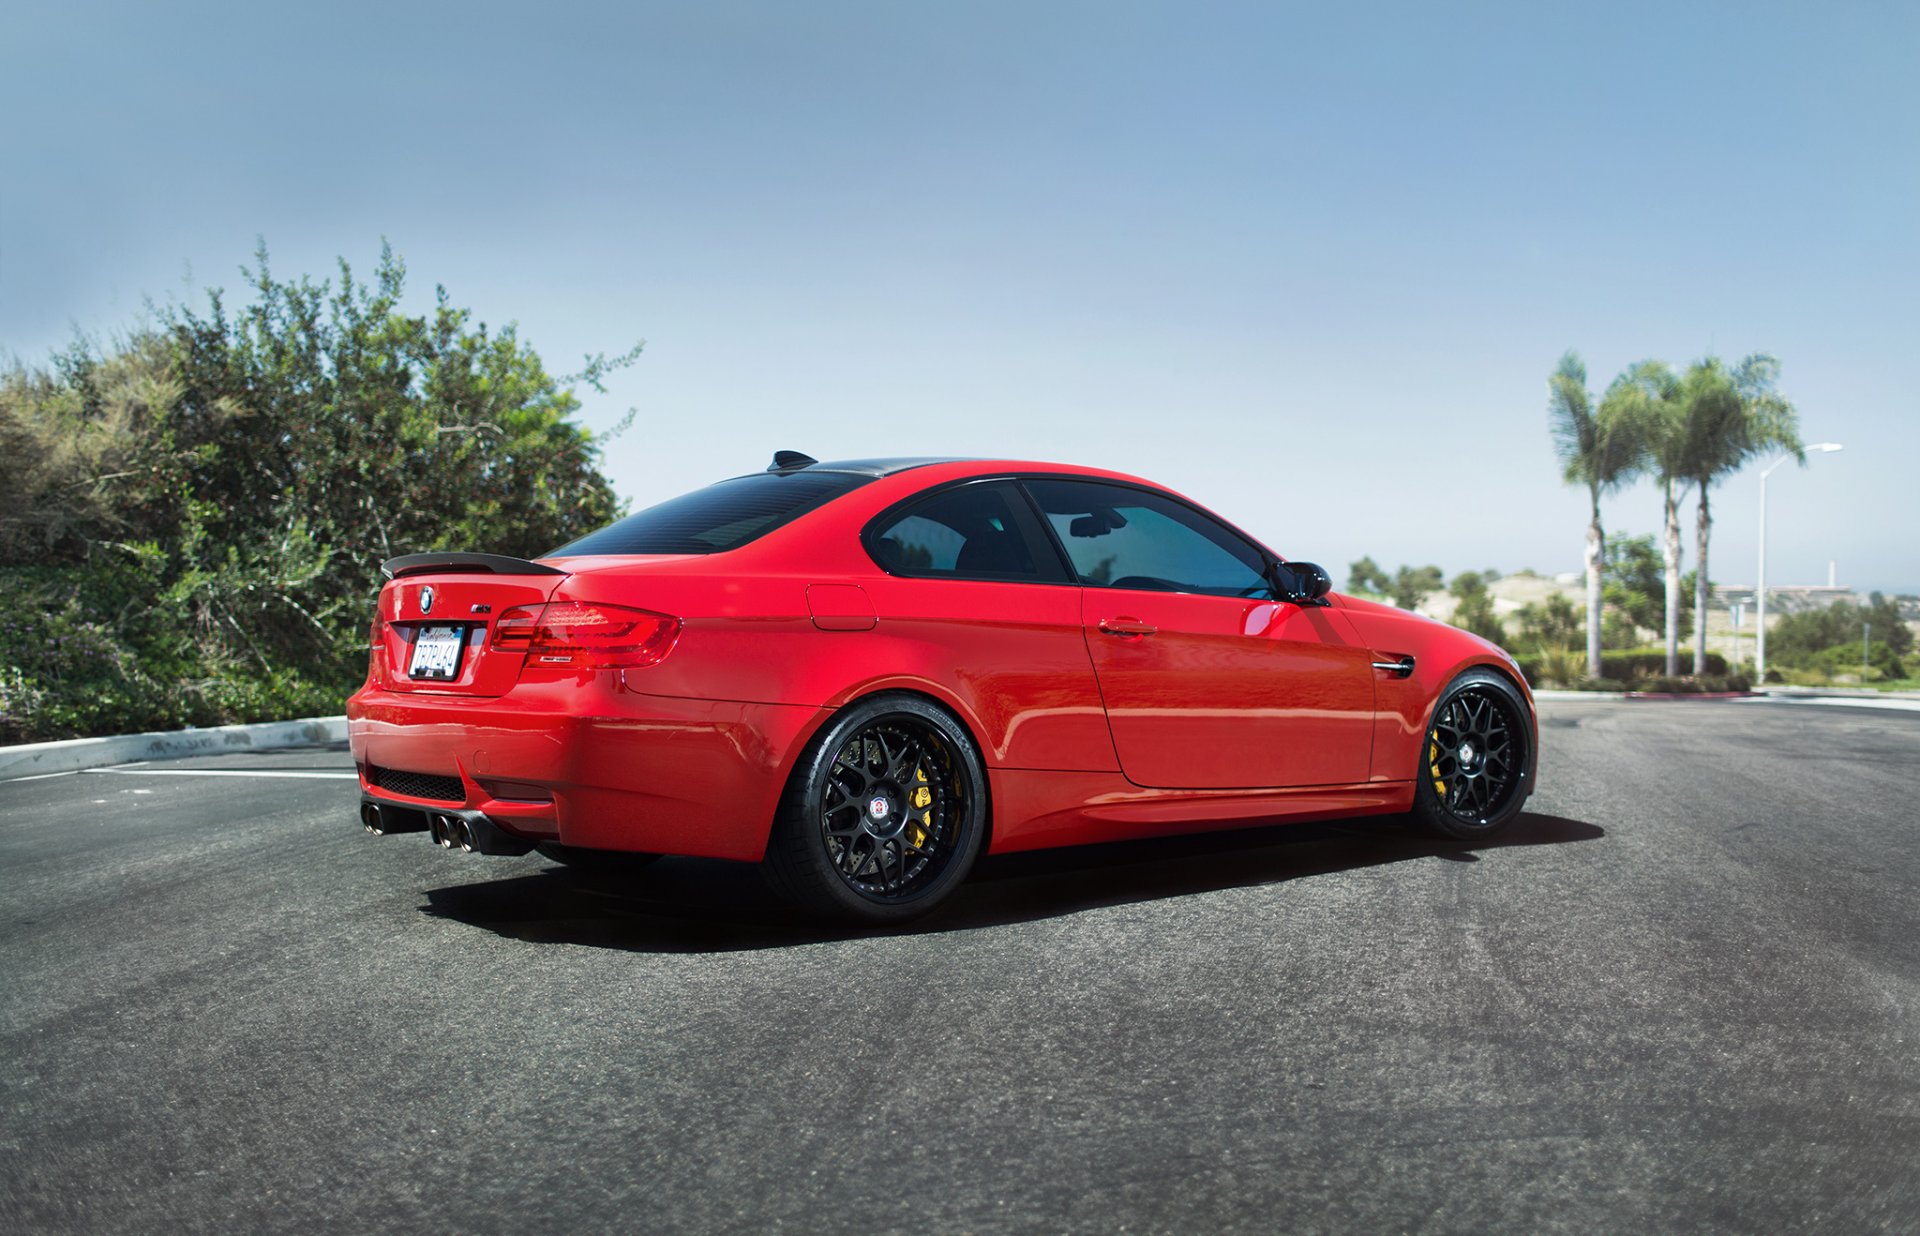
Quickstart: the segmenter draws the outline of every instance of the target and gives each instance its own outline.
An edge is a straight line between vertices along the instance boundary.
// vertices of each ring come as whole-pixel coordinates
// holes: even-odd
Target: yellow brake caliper
[[[910,799],[912,808],[922,813],[917,820],[910,820],[906,832],[908,843],[915,851],[923,848],[930,836],[932,795],[923,766],[915,771],[915,785]]]
[[[1444,800],[1447,791],[1447,787],[1438,765],[1437,731],[1430,732],[1429,751],[1430,772],[1436,793]]]

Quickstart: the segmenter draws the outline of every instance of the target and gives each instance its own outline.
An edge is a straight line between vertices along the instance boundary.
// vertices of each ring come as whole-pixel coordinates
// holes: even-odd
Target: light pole
[[[1757,619],[1755,684],[1764,689],[1766,668],[1765,664],[1767,628],[1766,621],[1766,480],[1771,471],[1796,456],[1789,454],[1777,459],[1760,473],[1760,513],[1758,559],[1758,577],[1756,590]],[[1806,446],[1806,452],[1830,453],[1843,449],[1839,443],[1820,443]]]

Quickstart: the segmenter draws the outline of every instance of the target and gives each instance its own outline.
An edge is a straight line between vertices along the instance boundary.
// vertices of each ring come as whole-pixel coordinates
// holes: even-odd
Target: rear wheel
[[[880,924],[902,922],[928,912],[950,895],[970,870],[982,841],[987,809],[985,776],[976,745],[963,727],[939,707],[917,696],[881,695],[850,705],[809,744],[791,778],[769,844],[764,870],[774,890],[806,912],[823,917]]]
[[[1524,701],[1511,682],[1490,670],[1471,670],[1457,678],[1442,696],[1428,728],[1416,785],[1414,814],[1428,829],[1453,838],[1472,840],[1489,837],[1505,827],[1523,806],[1528,787],[1532,730]]]

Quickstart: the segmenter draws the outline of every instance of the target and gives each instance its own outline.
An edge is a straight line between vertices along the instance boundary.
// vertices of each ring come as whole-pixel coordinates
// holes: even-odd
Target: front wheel
[[[976,744],[961,725],[945,711],[917,695],[880,695],[856,702],[838,715],[810,742],[793,773],[770,839],[764,869],[774,890],[806,913],[827,918],[876,924],[900,923],[928,912],[950,895],[970,870],[982,842],[988,811],[985,775]]]
[[[1453,681],[1442,695],[1427,732],[1415,789],[1414,816],[1431,831],[1461,840],[1480,840],[1499,832],[1521,811],[1529,789],[1532,730],[1523,698],[1509,680],[1489,670],[1470,670]]]

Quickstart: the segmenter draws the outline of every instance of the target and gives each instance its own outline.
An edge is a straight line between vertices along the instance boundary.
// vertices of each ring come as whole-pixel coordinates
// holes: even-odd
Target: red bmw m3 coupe
[[[1287,560],[1183,496],[1130,475],[1048,463],[939,459],[818,460],[783,450],[770,467],[647,508],[532,561],[482,553],[419,553],[387,561],[365,684],[347,704],[364,823],[371,832],[427,831],[441,845],[484,854],[542,852],[564,863],[671,854],[759,862],[781,894],[813,914],[884,923],[923,914],[953,892],[979,855],[1275,822],[1403,812],[1453,838],[1486,838],[1516,816],[1536,781],[1537,727],[1531,695],[1509,656],[1469,632],[1335,592],[1321,567]]]

